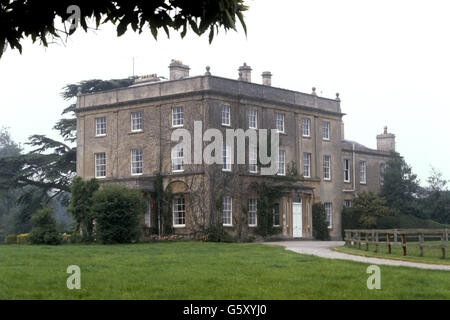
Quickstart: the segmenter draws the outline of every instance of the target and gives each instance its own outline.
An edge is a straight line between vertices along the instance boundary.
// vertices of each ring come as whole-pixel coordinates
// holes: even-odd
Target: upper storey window
[[[276,113],[276,128],[278,132],[283,133],[285,132],[285,116],[284,114]]]
[[[330,122],[324,121],[322,123],[322,130],[323,140],[330,140]]]
[[[100,117],[95,119],[96,129],[96,136],[102,136],[106,135],[106,117]]]
[[[360,183],[362,184],[366,184],[366,162],[364,161],[360,161]]]
[[[183,126],[184,122],[184,108],[182,107],[173,107],[172,110],[172,127],[179,127]]]
[[[222,105],[221,110],[221,124],[224,125],[229,126],[231,125],[230,114],[230,106],[224,105]]]
[[[350,182],[350,159],[344,159],[344,182]]]
[[[143,130],[142,119],[142,112],[132,112],[131,115],[131,131],[134,132],[138,132]]]
[[[258,128],[257,127],[257,110],[253,109],[249,109],[248,112],[248,124],[249,128],[254,129]]]
[[[305,137],[310,137],[311,135],[311,120],[308,118],[302,118],[302,136]]]
[[[98,178],[102,178],[106,177],[106,153],[95,153],[95,177]]]
[[[331,156],[327,155],[324,155],[323,158],[323,179],[326,180],[331,180]]]

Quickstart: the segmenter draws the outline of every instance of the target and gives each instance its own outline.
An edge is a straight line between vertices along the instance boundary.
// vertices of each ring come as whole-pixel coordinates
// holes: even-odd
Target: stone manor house
[[[318,96],[314,88],[310,94],[273,87],[270,72],[262,72],[262,85],[251,81],[251,67],[245,64],[238,69],[237,80],[213,76],[208,66],[204,75],[189,76],[189,67],[176,60],[171,60],[169,80],[163,80],[155,75],[139,77],[131,87],[89,94],[79,94],[76,102],[77,128],[77,174],[84,179],[96,178],[103,182],[117,182],[142,190],[149,204],[147,212],[143,213],[142,223],[151,228],[160,228],[160,220],[154,206],[155,179],[158,174],[162,177],[164,188],[169,189],[173,195],[170,206],[172,227],[177,234],[193,234],[198,226],[216,220],[233,235],[244,230],[250,234],[258,224],[258,202],[251,183],[266,180],[278,187],[282,194],[273,207],[273,224],[279,228],[282,237],[311,238],[313,228],[311,210],[313,202],[322,202],[325,207],[331,237],[338,240],[341,236],[341,213],[343,206],[351,206],[352,197],[359,191],[377,191],[382,183],[382,174],[391,151],[395,150],[395,136],[386,131],[377,136],[377,150],[371,149],[356,142],[344,139],[343,116],[339,94],[333,99]],[[184,149],[172,149],[176,143],[171,141],[172,130],[183,128],[194,134],[194,121],[202,121],[203,129],[215,128],[225,132],[226,128],[259,129],[276,129],[279,133],[278,171],[274,177],[261,176],[255,150],[246,150],[246,164],[236,164],[235,155],[225,144],[222,151],[224,162],[219,165],[183,163]],[[282,178],[291,175],[295,182],[285,185]]]

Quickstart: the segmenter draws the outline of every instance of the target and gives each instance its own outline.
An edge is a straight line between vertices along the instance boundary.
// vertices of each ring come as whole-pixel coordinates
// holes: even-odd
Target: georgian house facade
[[[365,190],[377,191],[381,183],[382,172],[391,150],[395,150],[395,136],[386,132],[377,137],[377,150],[369,149],[355,142],[345,140],[339,95],[332,99],[317,96],[315,89],[309,94],[272,87],[270,71],[262,73],[262,85],[251,82],[251,68],[245,64],[239,68],[238,80],[212,76],[208,66],[205,75],[189,76],[189,67],[173,59],[170,65],[170,80],[161,81],[154,75],[141,77],[130,87],[96,93],[78,95],[76,107],[77,121],[77,174],[84,179],[96,178],[103,182],[121,183],[142,190],[149,204],[142,223],[149,227],[158,228],[159,219],[152,206],[156,175],[162,176],[164,188],[170,189],[174,196],[171,204],[172,226],[177,234],[192,234],[199,225],[204,225],[216,219],[231,233],[240,233],[244,224],[247,232],[258,226],[258,196],[252,188],[252,182],[270,181],[282,192],[273,209],[273,223],[285,237],[312,238],[312,210],[313,202],[324,202],[330,233],[334,240],[341,237],[341,212],[344,205],[350,206],[354,193]],[[181,128],[194,135],[198,133],[194,123],[202,123],[201,133],[209,129],[217,129],[226,137],[226,129],[241,129],[245,130],[276,129],[279,134],[279,146],[277,169],[273,177],[262,176],[256,149],[246,144],[245,164],[237,164],[235,148],[223,143],[222,165],[185,162],[185,156],[190,151],[180,147],[174,148],[175,143],[171,139],[173,131]],[[192,148],[208,148],[208,140],[199,145],[192,140]],[[290,185],[282,183],[285,176],[290,176]]]

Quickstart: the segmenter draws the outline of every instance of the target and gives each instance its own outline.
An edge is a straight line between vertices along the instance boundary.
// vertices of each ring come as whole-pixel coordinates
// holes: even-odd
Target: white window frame
[[[331,125],[329,121],[322,121],[322,134],[323,140],[329,141],[330,139],[330,125]]]
[[[231,126],[231,107],[228,105],[222,105],[221,108],[221,124],[225,126]]]
[[[222,200],[222,216],[223,226],[232,226],[232,198],[229,196],[224,196]]]
[[[343,163],[344,169],[344,182],[349,183],[351,182],[350,177],[350,159],[344,159],[344,165]]]
[[[97,137],[106,136],[107,131],[107,127],[106,116],[102,117],[95,118],[95,123],[96,135]]]
[[[275,227],[279,227],[281,224],[280,206],[280,204],[278,203],[274,203],[273,212],[273,226]],[[275,208],[278,207],[278,222],[280,223],[276,224],[275,221],[275,210],[276,212]]]
[[[258,111],[255,109],[248,109],[248,127],[251,129],[257,129],[258,125],[257,124],[258,115],[257,117]]]
[[[182,196],[176,198],[172,200],[172,206],[173,226],[175,228],[181,228],[186,226],[186,213],[185,198]],[[183,223],[178,223],[180,222],[185,222]]]
[[[106,153],[104,152],[99,152],[101,153],[96,153],[94,154],[95,164],[95,178],[105,178],[106,176],[106,164],[107,166],[106,157]],[[99,172],[103,172],[105,174],[101,175],[99,174]],[[99,169],[99,167],[101,167],[104,169]],[[102,156],[101,158],[99,157]]]
[[[359,163],[360,169],[360,184],[366,184],[367,182],[367,168],[366,161],[362,161],[362,159]]]
[[[311,119],[309,118],[302,118],[302,136],[305,137],[311,137]]]
[[[278,169],[277,174],[280,175],[284,176],[286,173],[286,151],[284,150],[279,150],[278,159]]]
[[[137,112],[132,112],[130,113],[131,125],[131,132],[142,132],[143,130],[143,113],[140,111],[135,111]]]
[[[172,172],[183,172],[184,170],[184,151],[182,147],[178,146],[179,147],[174,147],[172,150]]]
[[[131,152],[131,175],[142,175],[143,173],[143,154],[142,149],[132,149]]]
[[[183,127],[184,123],[184,107],[182,106],[178,106],[176,107],[172,107],[171,113],[172,111],[172,127]]]
[[[249,172],[252,173],[256,173],[258,172],[257,157],[257,148],[256,146],[254,147],[249,147]]]
[[[248,211],[249,227],[256,227],[257,225],[257,199],[251,198],[250,200],[249,198]]]
[[[327,219],[329,224],[328,225],[328,229],[331,229],[332,227],[333,216],[333,212],[332,203],[330,202],[326,202],[328,203],[324,203],[324,206]]]
[[[222,171],[231,171],[231,149],[230,145],[226,144],[223,144],[222,151],[222,160],[223,162],[222,167]]]
[[[303,155],[303,174],[304,178],[311,178],[311,160],[312,154],[310,153],[304,152]]]
[[[276,128],[277,132],[281,133],[285,133],[285,115],[282,113],[276,113]]]
[[[323,179],[329,181],[331,180],[331,156],[329,155],[323,155]],[[326,174],[326,173],[328,172],[328,178]]]

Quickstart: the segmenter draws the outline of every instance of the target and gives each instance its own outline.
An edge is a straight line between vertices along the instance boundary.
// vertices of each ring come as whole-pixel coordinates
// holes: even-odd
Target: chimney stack
[[[271,86],[271,81],[272,75],[270,71],[266,71],[262,73],[262,81],[263,85]]]
[[[172,59],[170,65],[169,64],[170,74],[170,80],[176,80],[184,78],[189,77],[189,70],[190,70],[189,66],[185,65],[183,65],[181,61]]]
[[[239,70],[239,80],[250,82],[251,82],[251,72],[252,70],[250,66],[247,66],[245,62],[244,62],[243,66],[239,67],[238,72]]]
[[[395,151],[395,135],[391,133],[388,133],[387,128],[385,125],[383,134],[377,135],[377,150],[384,151]]]

